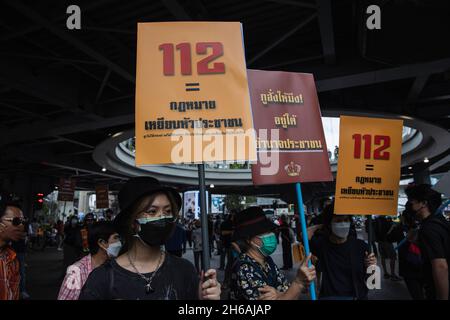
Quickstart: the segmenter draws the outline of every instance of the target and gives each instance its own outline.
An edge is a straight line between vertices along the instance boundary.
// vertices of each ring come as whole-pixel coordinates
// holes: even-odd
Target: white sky
[[[328,150],[329,150],[334,153],[335,146],[339,146],[339,128],[340,120],[339,118],[323,117],[322,116],[322,121],[325,137]]]

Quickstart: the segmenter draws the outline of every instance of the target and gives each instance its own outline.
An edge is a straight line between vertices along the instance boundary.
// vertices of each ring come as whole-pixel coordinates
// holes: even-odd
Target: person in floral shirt
[[[237,300],[291,300],[298,299],[302,291],[308,287],[309,283],[315,279],[316,275],[314,266],[307,267],[310,256],[302,263],[293,282],[292,281],[291,285],[270,256],[276,250],[277,244],[276,236],[273,231],[278,227],[266,217],[263,211],[260,207],[251,207],[237,214],[235,218],[235,230],[233,235],[233,239],[240,251],[240,253],[234,264],[233,269],[231,292],[230,297]]]
[[[13,251],[10,245],[11,241],[18,241],[25,238],[24,216],[19,204],[16,202],[10,199],[8,195],[0,193],[0,300],[19,300],[20,292],[19,286],[20,282],[19,261],[14,250]]]

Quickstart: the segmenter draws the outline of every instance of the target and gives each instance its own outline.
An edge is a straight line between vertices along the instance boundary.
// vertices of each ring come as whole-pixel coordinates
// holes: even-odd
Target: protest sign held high
[[[332,177],[329,162],[314,78],[312,74],[271,71],[249,70],[248,73],[254,123],[257,133],[258,163],[252,166],[252,177],[255,185],[306,182],[331,181]]]
[[[380,215],[397,215],[397,210],[400,172],[403,120],[397,120],[359,117],[341,116],[340,125],[340,150],[336,183],[335,214]]]
[[[138,23],[138,34],[136,86],[136,165],[144,165],[174,163],[198,163],[212,161],[256,160],[256,151],[251,114],[241,24],[234,22],[167,22],[163,23]]]

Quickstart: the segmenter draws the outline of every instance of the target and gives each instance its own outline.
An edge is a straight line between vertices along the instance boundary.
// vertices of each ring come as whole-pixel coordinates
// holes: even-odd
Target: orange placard
[[[144,165],[174,163],[193,163],[243,160],[256,161],[256,147],[254,134],[253,127],[248,86],[241,24],[237,22],[165,22],[161,23],[138,23],[136,89],[136,166]]]
[[[299,243],[296,243],[292,245],[292,251],[293,263],[295,264],[300,263],[304,260],[306,256],[305,251],[303,244]]]
[[[396,120],[360,117],[340,116],[340,144],[336,185],[335,205],[334,209],[336,214],[371,215],[397,215],[400,174],[403,120]]]
[[[73,201],[74,197],[75,185],[75,180],[71,179],[60,178],[59,186],[58,191],[58,201]]]

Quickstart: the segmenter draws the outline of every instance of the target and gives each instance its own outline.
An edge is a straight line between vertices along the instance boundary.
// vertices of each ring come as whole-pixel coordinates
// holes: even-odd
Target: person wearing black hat
[[[120,211],[114,221],[119,232],[125,241],[124,252],[116,259],[111,259],[91,273],[81,291],[79,300],[109,300],[113,299],[130,300],[194,300],[199,299],[216,300],[220,299],[220,285],[217,280],[216,270],[211,269],[203,273],[200,280],[193,264],[184,259],[171,255],[166,255],[161,248],[173,231],[181,203],[181,197],[175,189],[162,186],[157,179],[147,177],[131,178],[124,186],[119,193]]]
[[[298,299],[301,293],[315,278],[316,274],[314,266],[308,267],[308,263],[311,257],[311,255],[302,263],[293,282],[290,284],[270,256],[276,250],[277,244],[276,236],[273,231],[278,227],[274,223],[267,219],[263,211],[260,207],[251,207],[235,215],[235,230],[233,236],[234,242],[238,244],[241,252],[236,262],[233,267],[233,271],[231,293],[231,298],[239,300],[291,300]]]

